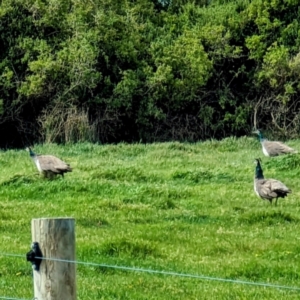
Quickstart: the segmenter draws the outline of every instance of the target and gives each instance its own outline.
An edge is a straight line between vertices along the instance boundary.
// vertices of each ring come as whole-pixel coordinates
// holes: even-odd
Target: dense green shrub
[[[48,0],[4,0],[0,5],[1,60],[0,67],[0,130],[9,124],[25,137],[22,142],[44,141],[49,133],[43,131],[48,125],[42,123],[46,116],[53,121],[65,122],[69,113],[60,113],[61,117],[51,116],[60,106],[64,112],[77,111],[88,112],[86,128],[92,128],[92,134],[83,134],[87,139],[104,142],[114,141],[195,140],[211,137],[223,137],[248,133],[253,126],[263,127],[283,136],[299,136],[299,86],[300,64],[299,53],[300,39],[298,2],[291,0],[269,1],[253,0],[177,1],[123,0],[118,2],[99,0],[93,2]],[[69,142],[76,141],[79,135],[65,132]],[[67,142],[60,134],[54,142]],[[6,146],[10,142],[8,137],[3,142]]]

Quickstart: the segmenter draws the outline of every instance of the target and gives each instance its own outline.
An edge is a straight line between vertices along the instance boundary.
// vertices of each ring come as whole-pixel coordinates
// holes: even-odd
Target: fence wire
[[[300,291],[300,287],[287,286],[269,283],[259,282],[254,282],[235,279],[229,279],[217,277],[208,276],[204,275],[190,274],[159,270],[148,269],[136,267],[132,267],[115,265],[104,264],[89,262],[61,259],[57,258],[39,257],[35,257],[39,259],[54,261],[66,263],[70,263],[74,264],[90,266],[106,268],[122,270],[128,271],[149,273],[152,274],[156,274],[173,276],[205,280],[223,282],[241,284],[248,285],[265,287],[283,289],[289,290]],[[24,255],[5,253],[0,252],[0,256],[16,257],[20,257],[25,258]]]
[[[11,300],[35,300],[35,298],[31,299],[16,298],[8,297],[0,296],[0,299]]]

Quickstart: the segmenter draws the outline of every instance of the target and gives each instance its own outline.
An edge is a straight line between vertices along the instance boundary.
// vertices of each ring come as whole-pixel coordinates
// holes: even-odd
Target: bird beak
[[[256,164],[256,165],[262,160],[259,158],[257,158],[254,160],[254,164]]]

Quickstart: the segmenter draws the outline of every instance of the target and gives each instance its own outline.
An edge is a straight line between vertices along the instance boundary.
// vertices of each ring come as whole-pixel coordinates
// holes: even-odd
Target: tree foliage
[[[292,0],[240,0],[182,1],[136,0],[107,1],[101,0],[85,2],[77,0],[3,0],[0,5],[1,58],[0,63],[0,128],[15,127],[20,136],[13,138],[23,144],[36,141],[67,142],[79,140],[89,137],[94,141],[106,142],[119,141],[189,140],[193,141],[210,137],[223,137],[234,134],[247,134],[253,125],[266,128],[282,135],[298,136],[300,132],[298,115],[300,108],[298,101],[300,90],[299,78],[300,72],[300,33],[298,1]],[[94,131],[89,134],[68,134],[65,128],[56,129],[64,124],[76,124],[66,120],[76,120],[79,115],[85,127]],[[70,131],[77,132],[71,125],[67,125]],[[9,137],[5,137],[4,144],[9,144]]]

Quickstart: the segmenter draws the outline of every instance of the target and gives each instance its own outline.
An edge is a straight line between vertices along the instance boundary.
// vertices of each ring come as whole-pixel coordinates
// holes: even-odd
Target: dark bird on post
[[[52,155],[38,155],[34,153],[30,147],[29,147],[25,149],[29,152],[30,156],[34,162],[39,172],[45,176],[46,177],[51,178],[55,176],[56,175],[60,175],[64,178],[64,173],[71,172],[72,172],[72,169],[69,164],[68,164],[56,157]]]
[[[265,138],[263,136],[260,130],[257,130],[253,131],[253,133],[258,135],[259,140],[262,146],[262,150],[265,156],[269,156],[270,157],[275,156],[292,153],[297,153],[297,151],[283,143],[278,141],[269,141]]]
[[[265,179],[263,173],[263,171],[261,165],[260,159],[255,159],[256,168],[255,169],[254,186],[254,190],[257,195],[261,198],[270,201],[270,204],[272,204],[272,200],[275,199],[275,205],[277,205],[277,202],[278,198],[283,198],[287,196],[291,191],[287,186],[280,181],[279,180],[271,179]]]

